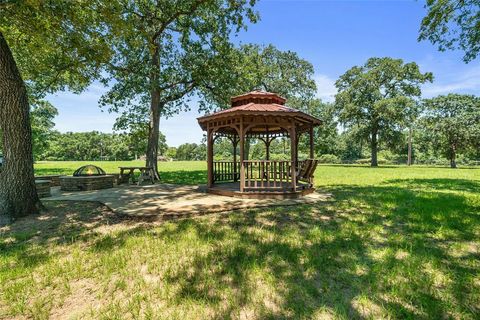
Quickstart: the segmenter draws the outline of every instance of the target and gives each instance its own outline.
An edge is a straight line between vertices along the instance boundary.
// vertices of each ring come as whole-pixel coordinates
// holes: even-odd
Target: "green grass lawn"
[[[206,163],[199,161],[177,161],[175,162],[159,162],[158,165],[161,173],[162,182],[180,184],[195,184],[202,183],[206,184],[207,180],[206,171]],[[72,175],[75,170],[84,165],[91,164],[97,165],[103,169],[108,173],[119,173],[119,166],[144,166],[146,161],[59,161],[40,161],[35,164],[35,174],[38,175]]]
[[[398,167],[328,166],[318,167],[315,180],[318,189],[334,194],[330,201],[314,205],[256,210],[219,214],[155,224],[144,221],[126,220],[116,216],[97,203],[48,202],[48,212],[42,216],[29,217],[3,229],[0,234],[0,318],[19,317],[42,318],[66,316],[84,318],[167,318],[178,319],[219,318],[310,318],[319,319],[341,318],[479,319],[480,315],[480,169],[456,169],[421,167]],[[160,163],[163,180],[172,183],[205,183],[205,164],[193,162]],[[59,172],[71,174],[80,163],[37,163],[36,170],[39,174]],[[99,165],[110,171],[120,164],[103,162]]]

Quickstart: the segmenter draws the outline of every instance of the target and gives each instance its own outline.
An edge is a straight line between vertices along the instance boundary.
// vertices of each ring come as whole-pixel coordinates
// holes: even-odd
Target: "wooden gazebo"
[[[313,128],[321,124],[320,120],[301,111],[285,106],[285,99],[274,93],[259,91],[255,91],[231,98],[231,108],[198,118],[201,128],[207,132],[208,192],[223,195],[246,197],[270,197],[277,198],[296,197],[313,191],[313,175],[316,165],[314,158],[314,151]],[[270,144],[276,137],[286,137],[290,138],[291,154],[291,159],[287,161],[281,160],[270,160]],[[233,161],[214,161],[213,147],[215,140],[219,137],[225,137],[231,140],[233,145]],[[266,160],[247,160],[245,156],[245,141],[247,137],[260,139],[265,143],[266,151]],[[299,136],[304,133],[308,133],[310,150],[309,159],[298,162],[298,146]],[[239,162],[237,158],[237,148],[239,144]]]

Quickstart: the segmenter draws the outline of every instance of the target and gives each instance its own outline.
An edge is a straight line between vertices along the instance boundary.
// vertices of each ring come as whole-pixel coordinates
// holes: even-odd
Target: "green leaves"
[[[99,77],[103,63],[109,60],[110,50],[105,44],[104,18],[101,14],[103,5],[101,1],[82,1],[78,0],[70,1],[55,0],[47,1],[34,0],[30,1],[10,1],[5,5],[0,7],[0,27],[12,51],[23,78],[28,86],[30,97],[37,98],[42,98],[48,93],[68,89],[78,93],[90,84],[93,79]]]
[[[47,101],[42,100],[35,102],[31,111],[30,116],[32,131],[33,153],[35,159],[39,155],[43,153],[47,149],[49,144],[49,140],[52,134],[52,131],[55,125],[53,121],[54,117],[58,115],[57,109]]]
[[[349,126],[361,124],[368,127],[385,128],[395,126],[404,125],[405,111],[412,117],[415,113],[415,103],[410,99],[421,95],[420,84],[433,80],[432,73],[421,73],[416,63],[403,63],[402,59],[382,58],[370,58],[365,65],[353,67],[337,80],[336,85],[338,92],[336,96],[336,104],[339,118],[344,125]]]
[[[480,0],[465,0],[461,1],[453,0],[428,0],[425,6],[428,11],[427,15],[423,18],[420,28],[420,32],[418,40],[427,40],[436,45],[440,51],[459,49],[465,52],[463,60],[469,62],[475,59],[478,55],[480,51]]]
[[[424,100],[425,114],[422,123],[424,131],[428,131],[433,148],[442,152],[449,159],[455,158],[456,153],[464,152],[480,146],[480,99],[470,95],[451,94],[444,96],[440,96],[430,99]]]
[[[114,53],[106,68],[108,76],[103,82],[112,84],[110,91],[101,98],[100,104],[115,112],[122,112],[123,116],[117,123],[117,127],[125,128],[130,125],[124,120],[133,119],[135,123],[140,119],[148,120],[151,108],[159,108],[164,118],[187,109],[189,99],[202,88],[209,86],[218,81],[227,68],[226,61],[223,57],[228,55],[231,48],[230,35],[245,27],[248,19],[255,23],[257,16],[253,9],[256,1],[235,0],[231,1],[219,0],[162,0],[158,1],[148,0],[141,1],[117,0],[115,19],[108,28],[107,38]]]
[[[210,111],[215,108],[223,109],[230,106],[230,97],[254,90],[263,90],[277,93],[286,98],[290,106],[304,110],[316,94],[316,85],[313,79],[314,69],[311,63],[299,57],[297,53],[290,51],[281,51],[272,45],[264,46],[252,44],[247,44],[231,50],[222,57],[226,69],[219,69],[212,81],[203,83],[200,89],[202,95],[206,101],[201,106],[203,111]]]
[[[413,62],[405,64],[402,59],[384,58],[371,58],[362,66],[354,66],[339,78],[335,84],[338,90],[336,97],[337,116],[342,124],[348,129],[355,128],[357,133],[362,135],[357,138],[371,140],[372,158],[376,157],[377,134],[386,141],[397,137],[400,132],[414,120],[419,111],[414,99],[421,95],[420,85],[433,79],[433,75],[429,73],[421,73],[417,64]]]

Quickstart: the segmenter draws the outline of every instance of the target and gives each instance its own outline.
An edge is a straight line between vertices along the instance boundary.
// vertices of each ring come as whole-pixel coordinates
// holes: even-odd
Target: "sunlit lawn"
[[[199,161],[177,161],[175,162],[159,162],[158,165],[161,173],[162,182],[168,183],[185,184],[191,184],[206,183],[206,163]],[[108,173],[119,173],[120,171],[119,166],[145,166],[145,161],[137,161],[52,161],[40,161],[35,164],[35,174],[38,175],[72,175],[75,170],[84,165],[91,164],[97,165],[103,169]]]
[[[49,212],[42,216],[23,219],[4,229],[0,237],[0,318],[20,316],[42,318],[66,316],[85,318],[170,318],[182,319],[223,318],[344,318],[478,319],[480,315],[480,169],[457,169],[418,167],[397,167],[321,166],[316,172],[316,184],[320,190],[334,193],[331,201],[315,205],[246,211],[211,215],[159,224],[121,219],[95,203],[48,203]],[[205,183],[205,164],[192,162],[160,163],[163,181],[174,183]],[[55,163],[38,163],[36,171],[46,175]],[[56,167],[72,171],[81,164],[61,162]],[[121,163],[104,163],[100,165],[110,172]]]

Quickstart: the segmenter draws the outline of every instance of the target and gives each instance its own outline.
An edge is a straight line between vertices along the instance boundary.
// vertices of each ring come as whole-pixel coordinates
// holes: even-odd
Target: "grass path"
[[[419,167],[400,167],[320,166],[316,174],[316,186],[334,193],[332,201],[324,204],[210,215],[160,224],[121,220],[97,203],[51,203],[48,214],[21,220],[0,232],[0,318],[25,316],[40,319],[67,315],[82,318],[164,318],[175,319],[198,318],[296,318],[339,318],[479,319],[480,312],[480,170]],[[203,183],[204,163],[161,163],[164,180],[179,183]],[[48,164],[37,164],[37,170],[44,170]]]

